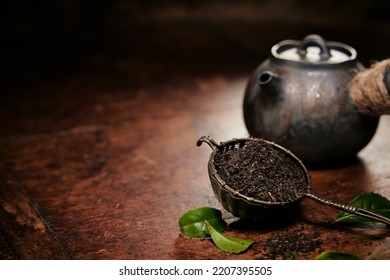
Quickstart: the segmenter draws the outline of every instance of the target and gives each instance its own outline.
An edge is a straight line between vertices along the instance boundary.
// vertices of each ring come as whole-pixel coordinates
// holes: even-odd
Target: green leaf
[[[245,239],[238,238],[229,236],[225,234],[223,234],[217,231],[211,224],[206,221],[206,224],[210,233],[212,239],[217,247],[221,250],[228,253],[235,253],[237,254],[242,252],[249,248],[254,242],[253,240]]]
[[[376,193],[368,192],[370,193],[365,193],[351,200],[350,204],[372,212],[385,217],[390,218],[390,201],[386,198]],[[359,222],[374,223],[378,223],[369,219],[352,214],[342,211],[337,215],[335,222]]]
[[[222,213],[217,209],[212,208],[208,207],[201,207],[189,211],[182,215],[179,220],[179,224],[181,232],[185,235],[192,238],[204,238],[211,237],[207,226],[205,222],[207,221],[211,225],[218,231],[223,231],[226,226],[226,222],[222,218]]]
[[[354,255],[346,253],[336,252],[324,251],[326,252],[323,252],[316,257],[316,260],[360,260],[362,259]]]
[[[382,247],[378,247],[377,249],[373,251],[370,255],[367,256],[366,260],[373,260],[377,258],[384,250],[384,248]]]

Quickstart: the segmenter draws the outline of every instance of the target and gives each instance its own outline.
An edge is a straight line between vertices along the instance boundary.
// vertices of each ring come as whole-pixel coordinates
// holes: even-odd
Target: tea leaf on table
[[[351,200],[350,204],[372,212],[381,215],[385,217],[390,218],[390,201],[386,198],[376,193],[368,192],[370,193],[365,193]],[[378,223],[375,221],[369,220],[369,219],[352,214],[342,211],[336,218],[335,222],[357,222]]]
[[[223,234],[217,231],[211,224],[206,221],[206,224],[210,233],[212,239],[217,247],[221,250],[228,253],[235,253],[237,254],[242,252],[249,248],[249,246],[253,244],[254,242],[253,240],[238,238],[229,236],[225,234]]]
[[[354,255],[346,253],[336,252],[324,251],[326,252],[323,252],[316,257],[316,260],[360,260],[362,259]]]
[[[218,231],[223,231],[226,226],[226,222],[222,218],[222,213],[217,209],[212,208],[208,207],[202,207],[193,209],[183,214],[179,220],[179,224],[181,232],[185,235],[189,237],[196,238],[205,238],[210,237],[209,230],[205,222],[207,221],[212,226]]]

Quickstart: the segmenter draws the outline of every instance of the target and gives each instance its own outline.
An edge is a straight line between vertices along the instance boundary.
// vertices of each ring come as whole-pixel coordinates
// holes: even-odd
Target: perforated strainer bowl
[[[301,160],[288,150],[277,144],[262,139],[254,138],[247,138],[233,139],[219,144],[211,138],[207,136],[202,136],[197,142],[198,147],[204,142],[209,145],[212,150],[208,163],[208,171],[213,191],[218,200],[224,208],[235,216],[240,218],[266,220],[285,219],[295,216],[300,213],[299,202],[304,198],[309,198],[321,204],[328,206],[353,214],[390,225],[390,219],[377,214],[355,206],[329,200],[313,193],[310,186],[310,175]],[[216,168],[215,163],[216,156],[224,153],[230,149],[242,149],[248,141],[262,141],[268,144],[269,148],[274,150],[282,159],[285,164],[289,165],[293,172],[301,176],[306,186],[305,191],[301,192],[295,199],[287,201],[269,201],[261,200],[245,195],[228,185],[221,177]]]

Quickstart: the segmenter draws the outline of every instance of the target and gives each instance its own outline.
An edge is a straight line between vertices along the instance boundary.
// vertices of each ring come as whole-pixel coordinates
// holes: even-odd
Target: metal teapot
[[[357,153],[369,143],[376,131],[380,115],[390,113],[390,59],[379,62],[366,69],[357,59],[357,54],[354,48],[340,42],[326,41],[318,35],[308,35],[302,41],[288,40],[282,41],[271,48],[271,57],[258,66],[250,78],[246,86],[243,106],[245,124],[251,136],[263,138],[274,142],[290,150],[306,163],[326,163],[342,161],[346,161],[356,157]]]

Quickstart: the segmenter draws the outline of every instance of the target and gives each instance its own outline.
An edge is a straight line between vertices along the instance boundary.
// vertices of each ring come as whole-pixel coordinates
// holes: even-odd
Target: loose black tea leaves
[[[260,139],[256,141],[246,141],[244,145],[236,145],[233,147],[229,147],[217,153],[214,161],[217,172],[221,179],[225,181],[227,185],[243,195],[263,201],[272,202],[292,202],[301,197],[303,193],[307,192],[307,187],[304,176],[286,156],[267,142]]]
[[[294,254],[301,255],[305,255],[313,251],[320,250],[323,243],[319,238],[320,237],[319,233],[308,233],[306,234],[301,230],[292,229],[285,232],[276,233],[267,239],[263,247],[267,252],[262,258],[269,259],[290,259],[294,258]]]

